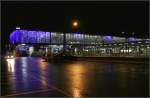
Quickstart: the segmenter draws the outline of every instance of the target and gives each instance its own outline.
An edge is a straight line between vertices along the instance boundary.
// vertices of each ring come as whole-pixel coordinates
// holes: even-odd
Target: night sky
[[[2,37],[8,38],[9,33],[13,31],[14,30],[16,26],[20,26],[22,29],[35,30],[51,31],[62,32],[72,32],[73,30],[70,25],[73,18],[74,19],[78,19],[80,22],[80,28],[78,28],[78,31],[85,32],[93,34],[98,32],[102,34],[103,35],[109,35],[126,36],[131,36],[133,31],[134,32],[136,37],[145,37],[149,35],[149,3],[147,2],[130,2],[101,2],[48,2],[16,2],[12,2],[8,1],[10,2],[2,2]],[[128,32],[123,35],[121,33],[122,31],[126,32]]]

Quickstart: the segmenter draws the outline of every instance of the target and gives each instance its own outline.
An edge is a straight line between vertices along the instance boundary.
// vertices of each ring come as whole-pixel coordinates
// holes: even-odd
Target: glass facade
[[[51,36],[50,40],[51,38],[51,44],[63,44],[63,40],[64,34],[62,33],[52,32],[48,34],[52,35]]]
[[[45,47],[49,47],[47,48],[53,51],[51,52],[60,51],[62,52],[63,47],[65,47],[65,53],[66,55],[81,56],[148,56],[150,53],[150,39],[143,39],[131,37],[127,38],[124,37],[110,36],[93,35],[80,33],[81,32],[73,33],[65,33],[65,34],[61,32],[50,32],[36,31],[20,30],[16,30],[10,34],[10,43],[13,44],[18,44],[22,43],[27,44],[45,44]],[[61,49],[60,47],[61,45]]]

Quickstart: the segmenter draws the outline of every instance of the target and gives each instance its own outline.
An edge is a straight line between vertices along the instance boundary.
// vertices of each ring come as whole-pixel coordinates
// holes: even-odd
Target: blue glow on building
[[[106,42],[111,43],[113,38],[112,36],[104,36],[103,38],[104,42]]]
[[[62,32],[52,32],[36,31],[22,30],[18,30],[18,29],[14,31],[10,34],[9,40],[11,44],[17,43],[34,44],[63,44],[64,42],[64,33]],[[107,36],[96,35],[84,34],[80,32],[76,32],[72,33],[66,33],[66,44],[99,44],[103,42],[107,44],[108,43],[122,43],[127,41],[129,42],[135,42],[137,39],[133,37],[129,37],[128,40],[124,37]],[[142,38],[141,40],[143,40]]]
[[[10,42],[11,44],[16,43],[50,43],[50,32],[37,31],[33,31],[21,30],[17,30],[13,31],[10,35]]]
[[[34,49],[35,54],[40,54],[45,55],[44,52],[45,51],[46,52],[47,51],[53,54],[58,54],[58,53],[67,55],[80,56],[116,56],[118,55],[123,56],[127,54],[133,56],[137,56],[136,53],[138,53],[141,51],[142,51],[142,55],[147,55],[147,51],[150,51],[149,48],[150,39],[144,39],[132,37],[126,38],[127,37],[109,36],[111,35],[101,36],[100,34],[96,34],[94,35],[89,33],[75,32],[70,33],[56,32],[33,31],[27,30],[21,30],[17,29],[11,33],[9,37],[9,40],[11,44],[16,44],[16,50],[19,51],[26,51],[29,53]],[[38,45],[33,45],[33,44],[37,44]],[[140,51],[138,50],[141,49]],[[127,50],[128,48],[128,52]]]
[[[137,40],[133,37],[129,37],[128,40],[129,42],[133,42]]]

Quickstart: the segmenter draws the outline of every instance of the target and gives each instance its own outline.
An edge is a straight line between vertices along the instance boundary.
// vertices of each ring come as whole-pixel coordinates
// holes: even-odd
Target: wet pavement
[[[141,63],[113,63],[109,62],[109,63],[98,61],[91,61],[85,60],[71,61],[65,62],[67,61],[51,62],[45,62],[43,59],[34,57],[17,57],[19,58],[7,59],[2,59],[1,80],[1,92],[2,96],[19,96],[41,97],[39,96],[48,97],[129,97],[148,97],[149,93],[149,65],[143,62]]]

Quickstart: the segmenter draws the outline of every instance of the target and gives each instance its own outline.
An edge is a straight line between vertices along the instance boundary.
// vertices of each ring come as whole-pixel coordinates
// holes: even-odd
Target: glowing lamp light
[[[121,32],[123,34],[126,32]]]
[[[76,21],[74,21],[73,24],[74,27],[77,27],[78,26],[78,22]]]
[[[16,27],[17,30],[20,30],[20,27]]]
[[[73,19],[71,22],[71,24],[72,28],[77,29],[79,26],[80,28],[80,21],[77,19]]]
[[[25,44],[20,44],[23,45],[27,45]]]

